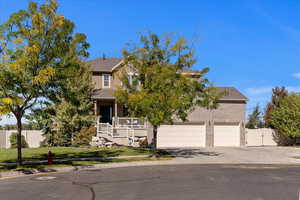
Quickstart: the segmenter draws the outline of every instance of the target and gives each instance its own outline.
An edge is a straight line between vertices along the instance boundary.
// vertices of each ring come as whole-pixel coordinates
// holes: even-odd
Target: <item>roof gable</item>
[[[122,60],[122,58],[96,58],[98,59],[91,60],[86,63],[90,64],[91,70],[91,71],[96,72],[112,72],[114,68],[120,64]]]
[[[217,91],[221,93],[225,93],[225,95],[219,100],[224,101],[246,101],[248,100],[246,96],[245,96],[239,91],[235,88],[233,87],[216,87]]]

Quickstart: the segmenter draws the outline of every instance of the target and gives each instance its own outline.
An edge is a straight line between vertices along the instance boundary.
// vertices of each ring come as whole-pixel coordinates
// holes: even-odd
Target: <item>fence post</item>
[[[260,129],[262,140],[262,146],[264,146],[264,135],[262,129]]]

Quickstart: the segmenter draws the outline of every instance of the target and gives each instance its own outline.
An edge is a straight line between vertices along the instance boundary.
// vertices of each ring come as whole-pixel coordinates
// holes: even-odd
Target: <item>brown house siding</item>
[[[246,104],[244,103],[239,102],[235,103],[228,103],[222,102],[224,103],[220,103],[218,108],[214,110],[210,111],[204,108],[198,107],[192,112],[188,115],[188,121],[193,122],[201,122],[205,121],[212,120],[219,122],[238,122],[245,121],[245,108]]]
[[[102,87],[102,74],[99,72],[94,72],[92,76],[92,80],[94,87],[94,89],[101,89]]]

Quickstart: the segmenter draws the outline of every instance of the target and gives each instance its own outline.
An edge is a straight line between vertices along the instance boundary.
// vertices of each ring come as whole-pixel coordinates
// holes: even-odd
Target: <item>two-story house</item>
[[[88,62],[90,64],[92,73],[92,79],[95,89],[93,93],[92,97],[95,103],[94,111],[97,116],[101,116],[101,122],[107,123],[105,122],[111,123],[114,116],[116,117],[119,116],[119,117],[124,116],[124,109],[122,105],[117,104],[114,94],[115,89],[120,86],[121,83],[118,77],[118,73],[120,64],[121,64],[122,60],[121,58],[97,58],[99,59],[92,60]]]
[[[220,99],[218,108],[214,110],[207,110],[203,108],[197,108],[188,115],[188,122],[183,123],[179,121],[172,125],[164,125],[160,127],[158,137],[158,147],[186,147],[209,146],[241,146],[245,145],[245,110],[247,98],[235,88],[231,87],[217,87],[220,92],[225,92],[226,95]],[[119,78],[118,79],[122,61],[122,58],[98,58],[88,62],[90,65],[93,76],[93,81],[95,88],[92,97],[95,103],[95,114],[101,117],[100,121],[105,123],[107,122],[111,124],[113,117],[124,117],[127,115],[125,106],[117,104],[114,94],[115,89],[121,85]],[[197,76],[198,71],[188,70],[184,70],[182,73],[190,74],[192,76]],[[151,139],[151,134],[147,136]]]

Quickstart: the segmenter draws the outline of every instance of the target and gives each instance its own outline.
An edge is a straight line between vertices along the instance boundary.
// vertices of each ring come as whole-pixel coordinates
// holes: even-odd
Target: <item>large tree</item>
[[[271,113],[273,109],[279,106],[281,101],[284,97],[288,95],[288,92],[285,87],[276,87],[272,89],[272,94],[271,101],[266,105],[264,117],[265,125],[268,127],[275,128],[273,127],[272,126],[270,122],[271,114]]]
[[[162,40],[159,39],[158,35],[149,33],[151,34],[140,37],[140,46],[135,45],[123,51],[124,60],[123,65],[125,69],[121,77],[122,83],[122,87],[117,90],[116,95],[118,102],[127,105],[131,116],[147,119],[153,126],[153,148],[156,149],[157,141],[157,130],[160,125],[166,123],[172,124],[175,119],[178,120],[186,121],[188,115],[196,106],[200,106],[208,108],[216,108],[218,96],[213,88],[209,86],[209,81],[203,77],[208,71],[207,67],[192,76],[190,74],[182,73],[184,70],[192,67],[196,61],[193,48],[189,46],[184,38],[180,38],[176,40],[167,37]],[[129,79],[128,70],[133,76]]]
[[[86,50],[89,46],[85,39],[85,34],[74,34],[74,24],[62,15],[57,14],[58,5],[55,0],[47,0],[45,4],[39,5],[33,2],[30,2],[27,10],[21,10],[11,15],[9,19],[0,28],[0,60],[0,112],[3,114],[13,114],[17,121],[18,133],[18,164],[22,165],[21,141],[22,123],[22,119],[26,111],[36,105],[39,99],[43,98],[46,99],[50,96],[56,93],[67,77],[70,71],[76,70],[76,63],[83,57],[88,56]]]
[[[269,121],[272,127],[276,129],[278,136],[279,134],[279,139],[283,140],[284,141],[279,141],[280,143],[284,142],[287,144],[295,144],[299,141],[297,141],[300,137],[300,94],[296,93],[297,94],[289,94],[282,98],[279,105],[273,109],[272,110]]]

